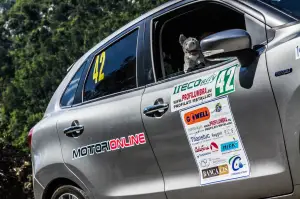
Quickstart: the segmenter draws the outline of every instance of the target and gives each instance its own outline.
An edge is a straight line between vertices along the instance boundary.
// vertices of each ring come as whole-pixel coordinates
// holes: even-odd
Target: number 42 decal
[[[95,61],[94,69],[93,74],[93,81],[94,79],[95,83],[97,83],[104,79],[104,75],[103,70],[105,61],[105,57],[106,55],[104,50],[101,54],[96,56]],[[99,69],[99,64],[101,64],[100,67],[100,72]]]
[[[216,96],[219,96],[227,94],[235,91],[235,82],[234,78],[236,65],[235,66],[225,69],[219,72],[216,82],[215,91]]]

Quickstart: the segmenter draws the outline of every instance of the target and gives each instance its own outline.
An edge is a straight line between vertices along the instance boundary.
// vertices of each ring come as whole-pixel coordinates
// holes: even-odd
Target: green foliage
[[[66,69],[92,47],[104,38],[120,27],[148,10],[161,4],[167,0],[47,0],[16,0],[16,2],[9,0],[0,0],[0,133],[0,139],[4,149],[9,145],[16,152],[21,153],[28,152],[27,143],[26,138],[29,130],[42,118],[48,102],[59,84],[66,73]],[[26,157],[23,162],[19,162],[15,167],[22,167],[29,157]]]

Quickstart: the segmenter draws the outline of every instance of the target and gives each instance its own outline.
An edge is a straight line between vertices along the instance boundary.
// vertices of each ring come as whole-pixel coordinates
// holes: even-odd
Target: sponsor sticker
[[[189,125],[206,120],[208,120],[210,117],[210,113],[207,107],[202,107],[204,108],[201,108],[194,110],[190,112],[187,112],[184,116],[186,124]]]
[[[212,138],[217,139],[224,136],[223,135],[222,131],[221,130],[220,132],[212,133]]]
[[[217,183],[234,180],[240,178],[244,178],[250,176],[250,165],[237,128],[230,107],[228,97],[223,97],[206,103],[190,108],[180,112],[182,121],[190,146],[200,173],[200,186],[204,185]]]
[[[204,135],[198,134],[200,135],[191,136],[191,140],[193,143],[198,142],[203,140],[207,140],[210,139],[210,134],[202,134]]]
[[[239,148],[239,144],[237,140],[233,141],[232,141],[224,143],[221,144],[221,152],[224,152],[234,150]]]
[[[227,164],[223,165],[221,165],[216,167],[212,167],[207,169],[203,169],[202,171],[202,175],[204,179],[207,178],[209,178],[223,175],[228,174],[229,174],[229,169]]]
[[[130,135],[126,138],[125,137],[117,138],[100,142],[80,147],[72,150],[72,160],[78,159],[84,157],[98,154],[117,150],[125,148],[133,147],[137,145],[146,144],[146,140],[145,135],[144,133],[138,133],[140,134]]]
[[[173,92],[171,96],[171,111],[173,112],[205,102],[209,101],[215,98],[220,96],[227,95],[235,91],[235,70],[239,65],[239,61],[234,61],[233,63],[229,63],[224,69],[198,78],[193,80],[182,83],[174,86],[173,88]],[[222,107],[217,104],[215,108],[217,112],[222,110]]]
[[[229,160],[229,164],[230,164],[233,171],[235,172],[243,168],[245,164],[244,165],[242,159],[239,155],[236,155],[232,156]]]

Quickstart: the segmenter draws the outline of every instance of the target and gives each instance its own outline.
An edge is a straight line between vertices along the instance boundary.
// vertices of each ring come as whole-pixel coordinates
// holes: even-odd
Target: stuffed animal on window
[[[196,68],[203,68],[204,66],[204,58],[200,48],[200,42],[195,38],[191,38],[193,37],[186,38],[182,33],[179,38],[179,43],[181,44],[184,54],[184,73],[191,71]]]

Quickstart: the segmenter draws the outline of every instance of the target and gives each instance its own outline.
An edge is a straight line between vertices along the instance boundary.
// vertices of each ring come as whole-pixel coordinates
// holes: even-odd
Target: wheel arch
[[[73,181],[69,179],[65,178],[57,178],[53,180],[45,187],[44,192],[42,198],[43,199],[50,199],[54,192],[60,187],[64,185],[71,185],[83,190],[83,188],[81,187]]]

